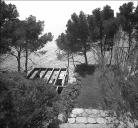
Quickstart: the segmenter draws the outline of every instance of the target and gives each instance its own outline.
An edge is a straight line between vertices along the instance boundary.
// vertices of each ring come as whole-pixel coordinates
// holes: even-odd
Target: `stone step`
[[[108,120],[104,118],[98,117],[100,118],[86,117],[78,117],[74,118],[68,118],[68,123],[81,123],[88,124],[86,123],[95,124],[104,124],[108,123]]]
[[[103,111],[104,110],[89,109],[78,108],[74,108],[72,111],[72,112],[68,118],[68,123],[80,123],[89,124],[87,123],[94,124],[104,124],[108,123],[108,117],[107,112]]]
[[[111,128],[111,123],[110,125],[100,124],[75,124],[65,123],[63,124],[62,124],[58,127],[61,128]]]
[[[126,128],[134,128],[134,124],[131,121],[127,120],[127,122],[123,122],[118,120],[116,117],[115,113],[108,111],[101,110],[95,109],[90,109],[78,108],[74,108],[69,116],[67,120],[67,122],[66,124],[63,120],[63,124],[61,124],[59,128],[109,128],[113,127],[113,124],[118,124],[119,126],[119,128],[122,128],[126,126],[127,125],[128,127]],[[61,120],[63,117],[65,116],[61,116]]]
[[[72,114],[71,112],[70,117],[104,117],[108,116],[109,112],[107,111],[100,110],[94,109],[87,109],[79,108],[75,108],[72,110]]]

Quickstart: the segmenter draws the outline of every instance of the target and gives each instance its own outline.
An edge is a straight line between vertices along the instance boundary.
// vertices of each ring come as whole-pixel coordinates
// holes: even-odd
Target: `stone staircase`
[[[112,122],[115,121],[116,121],[114,117],[109,117],[109,113],[106,111],[94,109],[88,109],[78,108],[74,108],[72,111],[72,112],[69,117],[67,123],[64,123],[60,125],[60,128],[111,128],[113,126]],[[132,126],[132,124],[128,124],[130,125],[128,128],[134,128],[134,126]],[[119,128],[123,128],[123,127],[122,123],[119,127]]]

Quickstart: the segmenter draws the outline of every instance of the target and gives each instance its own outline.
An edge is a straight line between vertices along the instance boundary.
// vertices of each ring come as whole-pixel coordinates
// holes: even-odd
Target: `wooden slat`
[[[47,84],[48,84],[53,74],[54,70],[54,67],[53,69],[47,82]]]
[[[67,73],[65,77],[65,83],[68,83],[68,71],[67,69]]]
[[[64,76],[64,78],[62,84],[62,86],[64,86],[67,74],[67,68]]]
[[[45,76],[48,71],[47,67],[46,70],[42,77],[40,78],[44,78]]]
[[[48,68],[40,68],[42,72],[43,71],[47,69]]]
[[[55,80],[53,85],[55,85],[59,76],[61,72],[61,68],[60,68],[57,76],[56,80]]]
[[[29,78],[34,74],[32,73],[38,72],[34,75],[33,79],[37,78],[37,76],[39,76],[42,70],[43,72],[44,70],[44,73],[41,78],[44,78],[46,75],[48,71],[52,71],[50,74],[49,79],[48,77],[47,85],[49,83],[53,75],[54,71],[58,71],[57,75],[53,84],[56,88],[57,87],[58,90],[58,87],[64,87],[62,88],[66,87],[65,84],[66,81],[67,83],[68,73],[68,69],[66,68],[35,68],[29,73],[30,74],[26,77]],[[60,85],[56,85],[57,82],[62,71],[64,72],[65,70],[65,72],[64,76],[62,80],[62,84]]]
[[[35,79],[40,75],[41,69],[41,67],[36,74],[33,79]],[[40,78],[40,77],[39,76],[39,78]]]
[[[39,70],[41,68],[35,68],[35,70]]]
[[[48,68],[49,71],[54,69],[52,68]]]
[[[55,71],[57,71],[61,68],[55,68],[54,67]]]
[[[66,68],[61,68],[61,71],[66,71]]]
[[[28,74],[27,79],[29,79],[36,70],[36,68],[35,68]]]

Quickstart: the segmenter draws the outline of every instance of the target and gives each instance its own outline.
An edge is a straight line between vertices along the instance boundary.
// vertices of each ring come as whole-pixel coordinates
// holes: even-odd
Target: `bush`
[[[108,115],[111,116],[115,116],[116,114],[116,120],[118,120],[119,126],[121,121],[123,123],[127,126],[125,127],[129,127],[129,122],[134,123],[134,119],[138,119],[138,98],[138,88],[137,84],[138,80],[138,77],[133,76],[129,77],[128,78],[126,81],[125,76],[125,72],[123,71],[119,68],[115,67],[110,67],[112,68],[105,67],[104,70],[98,69],[100,70],[100,74],[98,79],[101,86],[101,90],[103,95],[104,102],[103,103],[103,109],[110,110],[112,110],[113,114],[115,111],[115,115]],[[116,122],[114,122],[114,125],[116,125]],[[130,122],[127,121],[129,120]]]
[[[64,113],[66,117],[67,118],[70,113],[75,106],[76,100],[80,92],[81,84],[80,86],[80,82],[79,84],[77,80],[77,83],[67,85],[67,87],[63,89],[63,90],[60,96],[61,96],[61,99],[59,103],[58,101],[58,103],[60,107],[59,106],[60,110],[59,109],[60,113]]]
[[[58,115],[58,111],[59,109],[54,106],[54,103],[59,100],[58,95],[54,88],[50,85],[46,85],[46,82],[43,80],[29,80],[24,77],[23,74],[15,73],[11,72],[13,73],[0,73],[0,127],[7,128],[5,127],[14,128],[38,128],[42,127],[42,122],[44,121],[48,122]]]
[[[82,64],[78,64],[80,65],[76,65],[74,72],[78,73],[79,75],[83,77],[87,74],[91,74],[94,73],[96,66],[97,65],[92,65]]]

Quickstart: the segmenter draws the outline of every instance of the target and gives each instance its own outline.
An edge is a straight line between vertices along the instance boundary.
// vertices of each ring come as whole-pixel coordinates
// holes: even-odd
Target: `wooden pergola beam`
[[[41,76],[39,76],[41,71],[42,71],[41,67],[35,75],[33,79],[39,78]]]
[[[55,85],[58,79],[61,72],[61,68],[60,68],[57,76],[56,80],[55,80],[53,85]]]
[[[46,70],[44,74],[43,74],[41,78],[43,79],[48,71],[47,67],[45,70]]]
[[[28,74],[27,79],[29,79],[36,70],[35,68]]]
[[[67,68],[63,79],[62,86],[64,86],[66,79],[68,71],[68,70]]]
[[[53,67],[53,69],[47,82],[47,84],[48,84],[53,74],[55,69]]]

